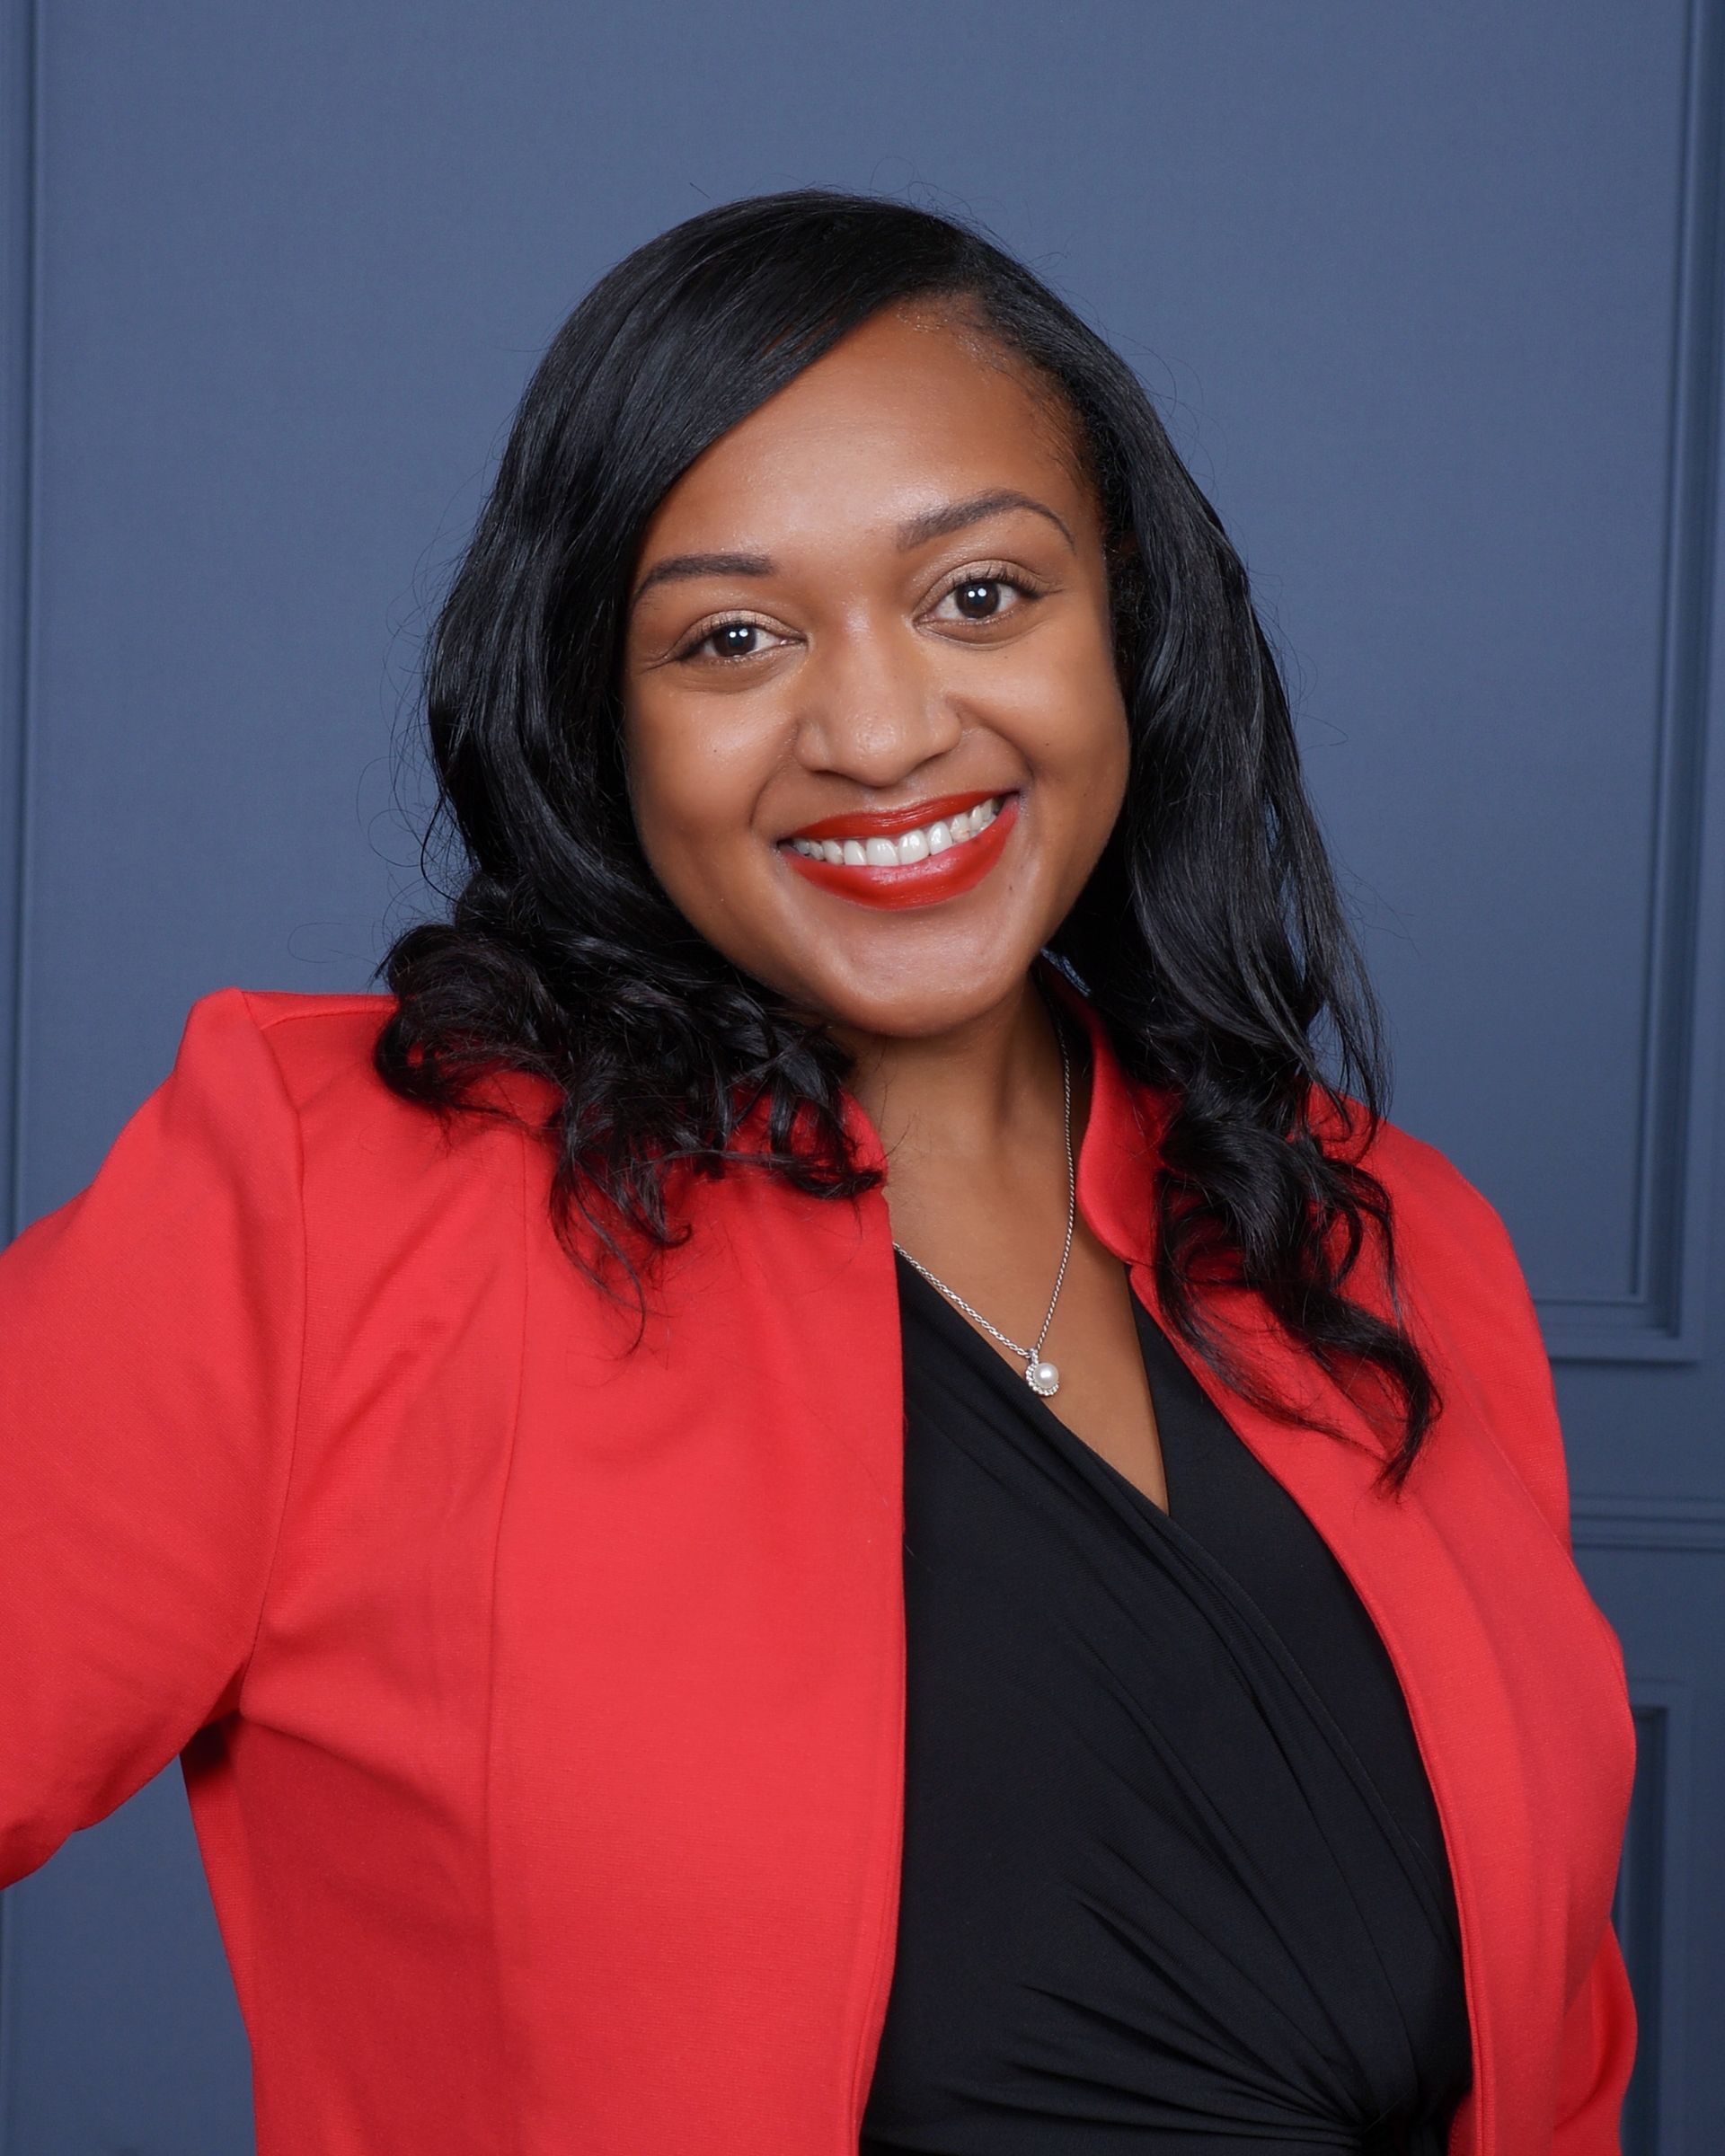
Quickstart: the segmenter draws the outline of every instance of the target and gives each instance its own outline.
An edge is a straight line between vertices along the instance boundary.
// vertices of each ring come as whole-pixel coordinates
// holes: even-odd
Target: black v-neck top
[[[1077,2156],[1173,2150],[1197,2156],[1285,2156],[1288,2149],[1439,2156],[1472,2066],[1457,1923],[1442,1833],[1393,1664],[1345,1574],[1297,1505],[1219,1413],[1151,1315],[1134,1301],[1170,1494],[1167,1515],[1074,1433],[945,1299],[898,1258],[906,1404],[904,1573],[907,1631],[906,1813],[896,1963],[859,2156]]]

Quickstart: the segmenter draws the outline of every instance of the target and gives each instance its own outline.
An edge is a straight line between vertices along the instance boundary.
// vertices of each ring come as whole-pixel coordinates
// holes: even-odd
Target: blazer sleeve
[[[1619,1940],[1607,1920],[1585,1977],[1567,2009],[1561,2033],[1555,2129],[1551,2156],[1620,2156],[1620,2116],[1636,2053],[1637,2015]],[[1483,1215],[1481,1241],[1492,1256],[1493,1303],[1504,1353],[1499,1365],[1515,1397],[1502,1426],[1520,1441],[1512,1465],[1568,1550],[1572,1550],[1569,1477],[1552,1373],[1533,1299],[1506,1225],[1489,1200],[1473,1190]],[[1604,1627],[1616,1647],[1619,1669],[1623,1668],[1622,1647],[1607,1621]]]
[[[270,1048],[241,989],[223,988],[190,1006],[171,1072],[124,1125],[90,1184],[0,1250],[0,1869],[1,1886],[40,1867],[73,1832],[102,1820],[169,1763],[200,1728],[234,1708],[256,1632],[285,1499],[296,1418],[305,1312],[305,1246],[299,1124]]]
[[[1621,2156],[1620,2125],[1623,2103],[1636,2054],[1637,2017],[1623,1959],[1614,1929],[1607,1922],[1588,1976],[1568,2010],[1563,2027],[1559,2069],[1558,2112],[1552,2156]]]

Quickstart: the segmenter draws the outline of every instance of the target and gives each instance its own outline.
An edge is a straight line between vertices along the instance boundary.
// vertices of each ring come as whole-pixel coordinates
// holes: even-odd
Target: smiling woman
[[[1535,1313],[1502,1222],[1449,1162],[1385,1119],[1378,1018],[1304,788],[1287,701],[1238,557],[1125,363],[1023,266],[960,222],[869,197],[804,190],[714,208],[638,249],[583,298],[536,368],[428,654],[429,735],[461,872],[452,910],[395,941],[376,996],[217,993],[194,1005],[174,1067],[84,1191],[1,1255],[0,1515],[31,1561],[0,1568],[0,1882],[22,1875],[180,1751],[256,2062],[259,2154],[1085,2156],[1131,2147],[1212,2155],[1613,2156],[1636,2022],[1609,1910],[1635,1752],[1620,1648],[1571,1560],[1563,1444]]]
[[[618,264],[571,316],[529,384],[490,500],[436,628],[427,673],[431,738],[466,874],[453,921],[411,929],[385,961],[397,1007],[377,1041],[378,1073],[404,1097],[452,1109],[499,1063],[550,1077],[562,1094],[549,1205],[569,1256],[606,1293],[642,1296],[642,1272],[692,1227],[675,1186],[728,1169],[749,1105],[770,1101],[766,1147],[746,1156],[803,1191],[856,1197],[873,1181],[844,1135],[845,1098],[860,1102],[893,1161],[891,1212],[901,1242],[1003,1310],[1047,1293],[1032,1222],[1060,1219],[1057,1051],[1030,970],[1043,950],[1079,978],[1135,1078],[1167,1084],[1173,1105],[1156,1192],[1159,1291],[1181,1338],[1251,1397],[1270,1403],[1260,1374],[1205,1324],[1194,1283],[1234,1268],[1314,1356],[1372,1372],[1401,1427],[1388,1479],[1407,1473],[1439,1405],[1432,1371],[1408,1330],[1342,1285],[1372,1227],[1393,1277],[1391,1207],[1364,1158],[1382,1113],[1379,1022],[1302,784],[1286,700],[1238,559],[1129,368],[1066,306],[1004,252],[952,221],[885,201],[810,190],[730,206],[686,222]],[[1159,1490],[1160,1469],[1123,1277],[1082,1220],[1059,1320],[1073,1368],[1095,1373],[1085,1432]],[[986,837],[940,846],[941,808],[951,797],[1002,803]],[[867,857],[901,812],[929,835],[926,862]],[[838,846],[821,869],[788,842],[806,834]],[[1339,1049],[1332,1077],[1311,1045],[1322,1019]],[[1326,1104],[1353,1143],[1323,1142],[1314,1121]]]

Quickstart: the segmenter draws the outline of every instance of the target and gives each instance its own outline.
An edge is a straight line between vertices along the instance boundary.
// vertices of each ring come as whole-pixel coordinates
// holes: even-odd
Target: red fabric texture
[[[227,989],[191,1005],[172,1072],[124,1126],[91,1183],[0,1254],[0,1883],[22,1877],[178,1756],[252,2046],[260,2156],[846,2155],[854,2149],[891,1971],[903,1793],[902,1406],[896,1285],[885,1197],[822,1202],[748,1171],[694,1185],[695,1235],[672,1260],[640,1348],[556,1247],[544,1203],[549,1156],[512,1126],[464,1118],[448,1135],[376,1078],[369,1049],[389,999]],[[1449,2156],[1614,2156],[1636,2018],[1609,1912],[1635,1756],[1620,1645],[1571,1561],[1563,1446],[1538,1322],[1501,1219],[1440,1152],[1388,1126],[1368,1161],[1394,1197],[1407,1309],[1449,1402],[1401,1499],[1369,1489],[1380,1446],[1362,1412],[1236,1288],[1204,1289],[1210,1321],[1268,1376],[1358,1443],[1263,1414],[1187,1359],[1243,1440],[1302,1506],[1357,1586],[1402,1678],[1455,1875],[1476,2072]],[[1097,1074],[1079,1162],[1079,1204],[1154,1315],[1151,1184],[1163,1100],[1127,1078],[1084,999],[1058,985],[1091,1035]],[[552,1100],[538,1080],[496,1082],[533,1113]],[[881,1161],[878,1137],[851,1103],[863,1157]]]

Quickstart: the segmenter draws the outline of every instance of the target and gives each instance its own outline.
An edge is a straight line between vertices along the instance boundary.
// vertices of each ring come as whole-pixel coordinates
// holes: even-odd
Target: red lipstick
[[[999,811],[981,833],[917,862],[889,866],[834,862],[799,853],[785,841],[777,849],[788,866],[819,888],[871,907],[895,909],[933,904],[972,888],[995,865],[1018,817],[1019,796],[1014,792],[998,798],[982,791],[935,798],[902,810],[851,812],[819,820],[792,835],[801,839],[887,837],[954,815],[987,799],[1001,798]]]
[[[1007,791],[997,788],[949,793],[892,809],[856,810],[832,815],[788,834],[786,837],[815,840],[894,836],[916,827],[951,817]]]

